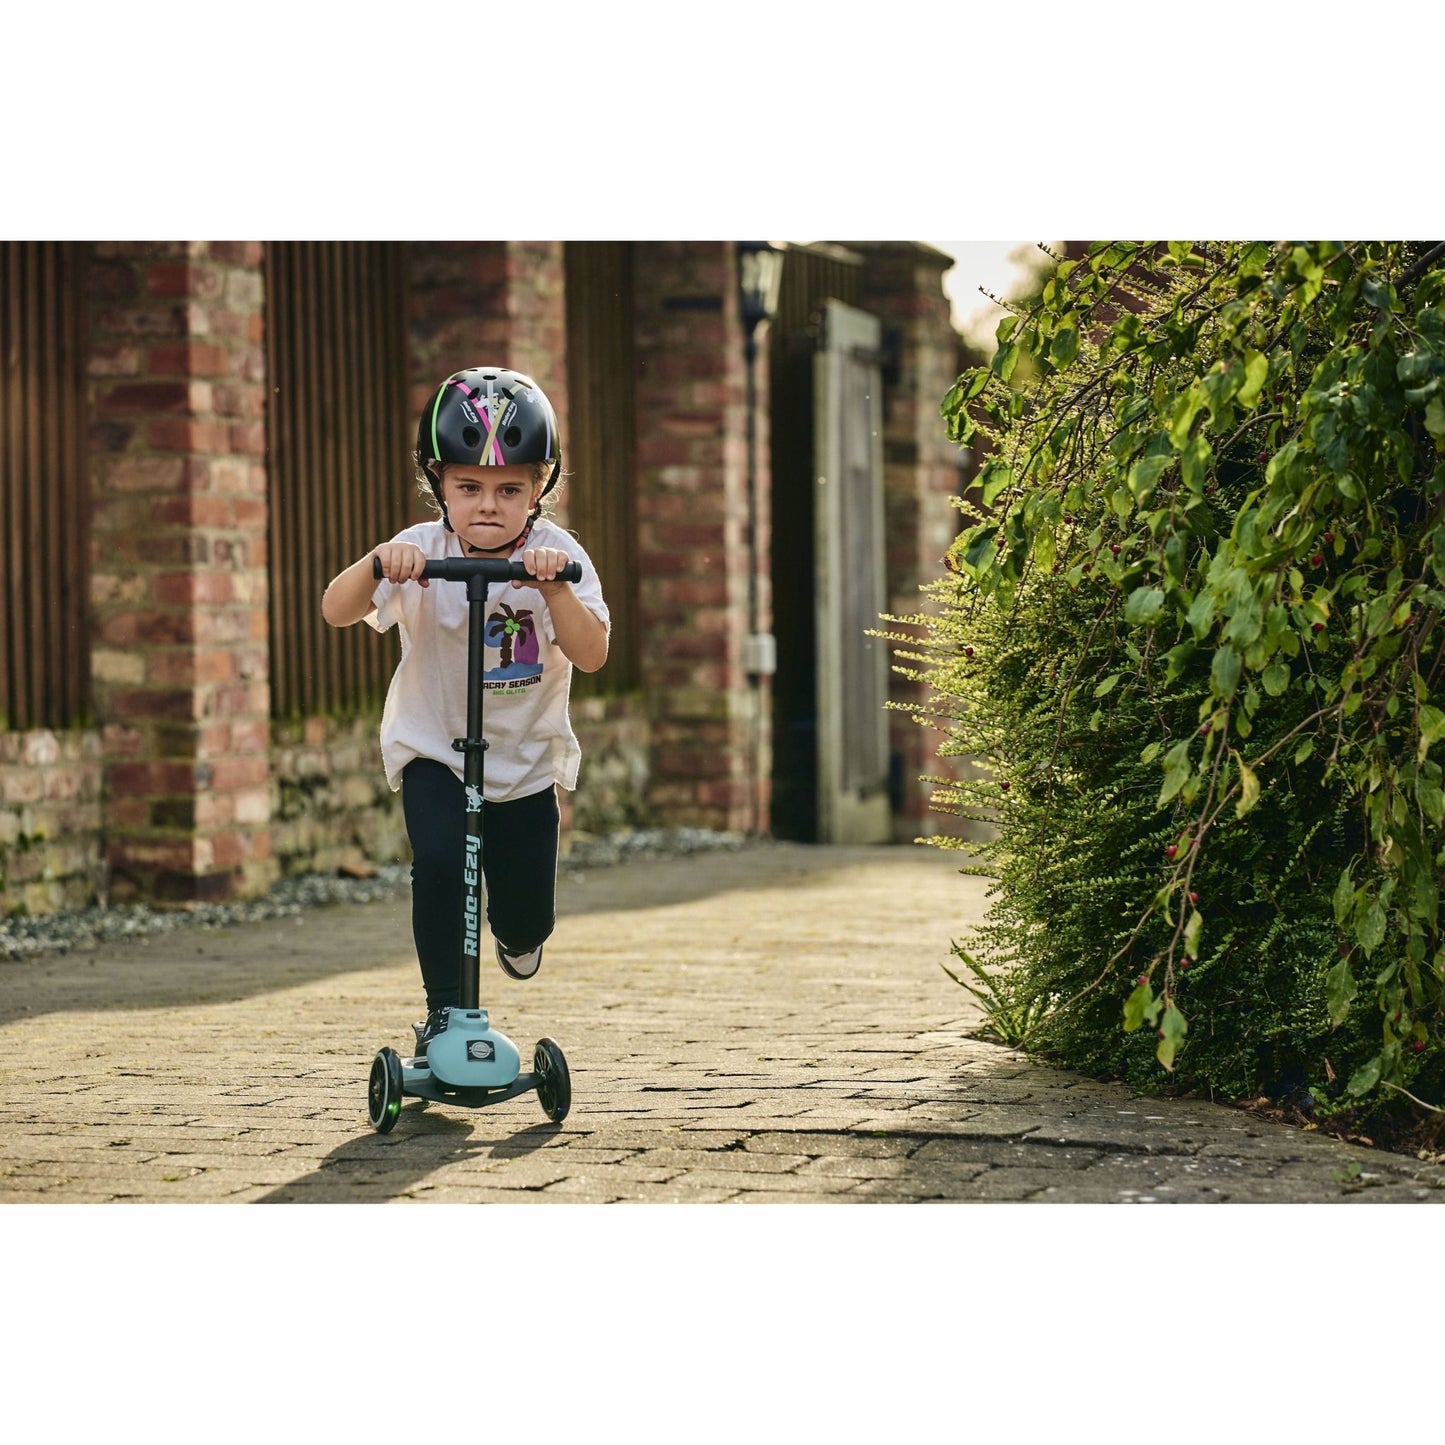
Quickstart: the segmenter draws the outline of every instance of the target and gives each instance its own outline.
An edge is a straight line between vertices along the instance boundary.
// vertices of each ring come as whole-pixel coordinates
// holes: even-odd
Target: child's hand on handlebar
[[[414,580],[424,587],[429,587],[429,581],[421,575],[429,559],[419,546],[405,543],[386,543],[375,547],[373,556],[380,561],[383,577],[395,584]]]
[[[553,583],[558,574],[571,560],[568,553],[560,549],[538,547],[524,549],[521,558],[528,572],[540,583]],[[553,586],[540,588],[544,593],[554,591],[567,584],[556,582]],[[523,587],[531,584],[519,580],[512,583],[513,588]]]

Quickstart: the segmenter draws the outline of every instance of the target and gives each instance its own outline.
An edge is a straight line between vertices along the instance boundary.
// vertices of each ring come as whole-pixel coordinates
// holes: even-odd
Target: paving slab
[[[960,874],[955,856],[917,846],[850,848],[769,843],[682,859],[644,859],[560,878],[558,924],[542,974],[522,985],[485,970],[482,1001],[525,1054],[542,1034],[562,1042],[573,1078],[573,1111],[560,1126],[546,1120],[532,1095],[476,1112],[408,1099],[391,1134],[374,1134],[364,1116],[370,1058],[384,1044],[406,1051],[421,999],[405,896],[224,929],[183,929],[120,943],[0,963],[0,1202],[455,1203],[1286,1202],[1445,1202],[1445,1168],[1192,1100],[1138,1099],[1126,1087],[1085,1079],[980,1040],[976,1003],[943,973],[951,940],[984,911],[984,882]]]

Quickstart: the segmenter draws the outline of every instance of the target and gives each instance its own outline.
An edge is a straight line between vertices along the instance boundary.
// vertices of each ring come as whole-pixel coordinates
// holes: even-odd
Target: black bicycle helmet
[[[418,424],[417,456],[446,519],[441,487],[441,468],[450,463],[479,466],[524,464],[551,461],[553,466],[542,496],[553,489],[561,471],[560,440],[555,412],[544,392],[529,376],[501,367],[473,367],[451,374],[437,389],[424,408]]]

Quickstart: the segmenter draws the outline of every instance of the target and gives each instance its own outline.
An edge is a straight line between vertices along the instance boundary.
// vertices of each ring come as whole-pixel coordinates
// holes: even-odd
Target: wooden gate
[[[72,242],[0,242],[0,526],[0,569],[3,573],[0,627],[0,729],[65,728],[87,722],[90,704],[89,644],[86,630],[89,584],[87,519],[91,510],[85,441],[88,425],[84,386],[84,332],[80,277],[84,248]]]
[[[830,299],[856,306],[861,298],[862,264],[860,256],[833,245],[790,246],[784,266],[778,314],[769,331],[770,460],[772,481],[772,587],[778,668],[772,682],[772,828],[775,836],[804,841],[820,840],[820,741],[819,638],[816,627],[817,521],[818,486],[816,357],[826,338],[825,313]]]
[[[415,444],[406,411],[403,246],[396,242],[275,242],[266,244],[266,332],[269,390],[267,411],[272,712],[276,718],[348,715],[381,705],[400,652],[395,632],[380,640],[366,628],[331,629],[321,618],[320,599],[329,579],[365,552],[427,514],[418,496],[411,454]]]
[[[879,360],[880,324],[877,318],[835,300],[826,301],[822,344],[815,356],[815,445],[816,473],[814,551],[815,634],[817,639],[818,839],[830,843],[883,842],[892,836],[888,791],[887,656],[884,640],[871,636],[887,606],[883,493],[882,398]]]

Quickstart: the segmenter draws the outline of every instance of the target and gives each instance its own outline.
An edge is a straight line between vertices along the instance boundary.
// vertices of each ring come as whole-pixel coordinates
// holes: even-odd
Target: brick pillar
[[[270,835],[264,390],[262,248],[259,243],[98,243],[89,274],[93,328],[90,364],[94,511],[92,522],[93,687],[102,739],[107,860],[112,900],[201,901],[259,892],[275,877]]]
[[[564,448],[566,443],[567,393],[564,243],[560,242],[489,242],[408,242],[408,372],[414,413],[418,416],[432,390],[450,372],[479,364],[496,364],[528,374],[542,386],[557,412]]]
[[[918,588],[943,576],[942,557],[959,529],[960,517],[950,501],[959,487],[958,448],[948,440],[938,407],[957,374],[957,340],[941,278],[952,262],[946,254],[918,242],[847,243],[865,258],[862,307],[880,318],[883,337],[885,507],[889,611],[904,617],[927,609]],[[904,713],[890,713],[890,748],[902,766],[902,810],[895,813],[895,835],[900,841],[939,831],[939,816],[927,808],[933,785],[921,781],[921,775],[947,773],[948,761],[937,758],[938,735],[920,727]],[[925,693],[922,686],[890,673],[889,698],[902,702],[920,701]]]
[[[545,391],[557,415],[566,468],[568,400],[564,242],[556,241],[408,242],[408,369],[412,418],[418,417],[437,384],[451,372],[481,364],[503,366],[531,376]],[[566,488],[550,503],[552,519],[566,526]],[[559,794],[563,830],[571,826],[571,795],[564,791]]]
[[[661,823],[745,831],[752,825],[753,756],[767,716],[742,670],[742,642],[748,631],[748,517],[744,353],[737,298],[735,246],[721,242],[638,243],[634,276],[637,368],[640,624],[644,632],[643,679],[652,724],[653,758],[649,803]],[[765,373],[758,394],[766,397]]]

